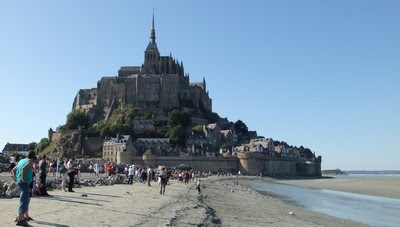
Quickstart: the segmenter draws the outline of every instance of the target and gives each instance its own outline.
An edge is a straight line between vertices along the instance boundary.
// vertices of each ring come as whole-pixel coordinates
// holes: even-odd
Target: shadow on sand
[[[60,227],[70,227],[67,225],[52,223],[43,221],[39,221],[37,220],[32,223],[41,225],[45,226],[49,226]]]
[[[80,201],[72,200],[73,199],[83,199],[85,198],[75,197],[70,197],[62,198],[58,196],[55,196],[51,197],[35,197],[38,199],[56,200],[58,200],[57,201],[73,203],[85,205],[87,205],[102,206],[102,204],[97,203],[93,203]]]

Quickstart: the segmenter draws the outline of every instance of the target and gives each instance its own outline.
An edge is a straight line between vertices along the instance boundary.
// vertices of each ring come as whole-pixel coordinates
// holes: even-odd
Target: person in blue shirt
[[[17,181],[18,186],[20,190],[20,198],[17,221],[17,226],[29,226],[28,221],[33,220],[28,214],[30,199],[29,190],[30,190],[29,186],[33,180],[33,172],[32,167],[36,159],[35,151],[29,151],[28,157],[19,161],[17,165],[13,168],[11,173],[13,178]]]

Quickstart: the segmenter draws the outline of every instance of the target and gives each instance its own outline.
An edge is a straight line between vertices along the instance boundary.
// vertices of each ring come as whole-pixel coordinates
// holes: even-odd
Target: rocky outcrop
[[[322,171],[322,175],[347,175],[347,173],[343,171],[342,171],[339,169],[334,169],[332,170],[324,170]]]
[[[81,155],[81,134],[77,131],[79,130],[68,130],[64,129],[59,132],[56,133],[60,134],[55,138],[57,139],[52,139],[51,143],[43,152],[43,154],[45,154],[50,157],[76,157]]]
[[[5,183],[7,184],[3,187],[6,188],[5,195],[5,196],[9,198],[12,197],[19,197],[20,193],[19,188],[16,182],[13,182],[9,183]]]
[[[127,184],[127,178],[123,175],[116,175],[115,177],[109,178],[86,179],[76,180],[74,183],[74,188],[86,187],[103,186],[107,186],[117,184]],[[15,197],[19,197],[20,193],[17,183],[15,182],[0,181],[0,197],[4,198],[5,197],[10,198]],[[56,180],[51,180],[46,182],[47,189],[48,191],[55,190],[60,190],[62,189],[61,184],[61,180],[54,179]]]

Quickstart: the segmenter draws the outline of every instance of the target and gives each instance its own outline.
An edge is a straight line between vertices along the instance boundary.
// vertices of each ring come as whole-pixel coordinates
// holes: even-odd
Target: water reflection
[[[341,218],[352,220],[358,222],[376,226],[399,226],[400,220],[400,199],[396,199],[373,196],[364,195],[352,193],[335,191],[323,189],[310,189],[289,185],[265,182],[253,181],[249,181],[248,184],[256,190],[263,191],[281,196],[286,201],[295,203],[310,210],[323,213]]]

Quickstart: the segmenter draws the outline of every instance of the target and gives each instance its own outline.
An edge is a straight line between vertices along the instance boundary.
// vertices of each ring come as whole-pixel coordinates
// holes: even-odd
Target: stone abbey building
[[[156,108],[168,110],[178,107],[188,107],[196,109],[203,109],[208,111],[212,111],[212,102],[206,89],[206,83],[204,77],[202,82],[196,83],[190,83],[189,74],[186,74],[182,62],[178,62],[171,56],[160,56],[156,42],[154,22],[154,14],[153,17],[150,41],[144,52],[144,63],[140,66],[124,66],[119,69],[118,76],[112,77],[104,77],[99,80],[96,88],[79,90],[74,100],[73,106],[73,110],[80,110],[86,112],[90,118],[98,120],[106,118],[115,105],[119,103],[128,104],[132,104],[138,107],[152,108]]]
[[[102,138],[85,138],[81,144],[89,150],[102,150],[104,160],[118,163],[173,167],[183,163],[187,164],[197,171],[227,172],[234,173],[240,171],[244,174],[255,175],[284,176],[304,175],[321,176],[321,157],[313,156],[311,160],[287,155],[275,155],[273,141],[257,138],[249,148],[238,149],[235,155],[219,155],[215,152],[218,148],[222,139],[221,132],[226,143],[232,146],[239,142],[237,134],[229,130],[221,130],[217,121],[210,124],[205,118],[203,123],[196,123],[203,125],[203,133],[199,136],[192,133],[189,137],[186,144],[191,148],[183,152],[179,149],[172,152],[168,138],[139,138],[135,141],[129,136],[117,136],[117,138],[108,138],[103,142]],[[84,111],[93,122],[106,119],[119,104],[125,104],[155,110],[169,110],[175,108],[187,107],[196,110],[212,112],[212,102],[206,89],[206,83],[204,77],[202,82],[190,84],[189,75],[185,73],[182,61],[178,62],[171,56],[160,56],[156,42],[153,14],[150,41],[144,52],[144,63],[139,66],[125,66],[120,68],[116,77],[104,77],[99,80],[96,88],[79,90],[74,100],[73,110]],[[148,129],[154,129],[154,120],[133,120],[133,128],[138,135]],[[260,143],[267,144],[263,148]],[[200,122],[204,119],[196,119]],[[200,147],[202,152],[196,149]]]

